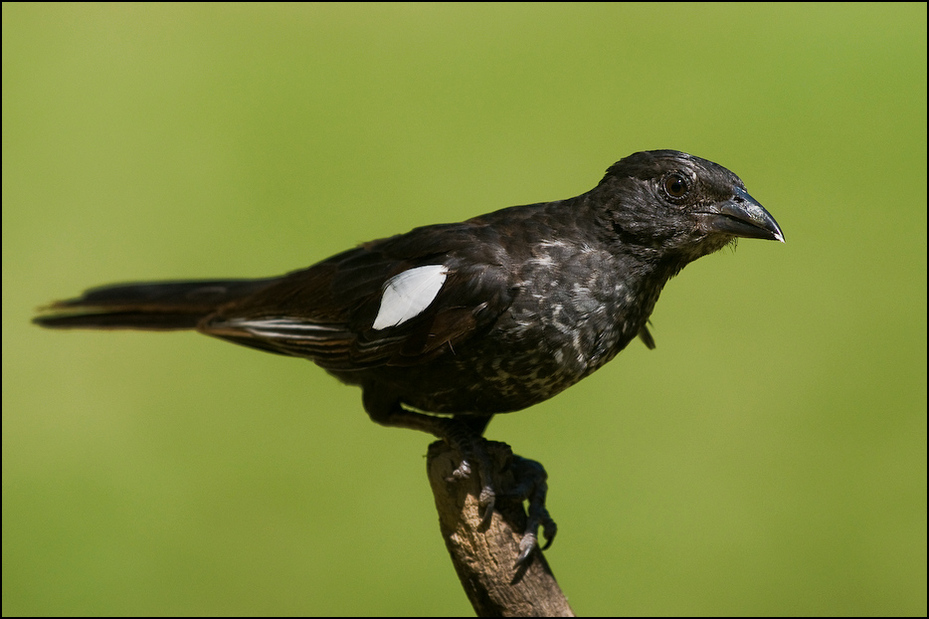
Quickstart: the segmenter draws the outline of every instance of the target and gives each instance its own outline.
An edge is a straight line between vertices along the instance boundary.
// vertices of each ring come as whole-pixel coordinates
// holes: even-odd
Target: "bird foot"
[[[547,473],[541,463],[514,454],[511,463],[511,469],[517,485],[507,494],[519,500],[528,502],[527,517],[527,522],[524,533],[519,545],[520,551],[515,564],[521,566],[529,557],[532,551],[538,544],[538,530],[541,525],[546,541],[542,551],[550,547],[557,532],[557,525],[551,517],[545,505],[547,493]]]
[[[452,482],[470,478],[473,470],[472,461],[476,463],[481,486],[481,490],[478,496],[479,513],[481,518],[481,527],[486,528],[492,517],[496,500],[496,493],[492,477],[493,468],[486,447],[487,440],[479,436],[475,436],[463,441],[459,436],[452,442],[454,447],[461,453],[462,457],[460,464],[446,480]]]
[[[517,568],[525,563],[539,544],[539,530],[540,526],[546,541],[542,551],[550,547],[557,532],[557,526],[545,506],[547,491],[547,474],[541,463],[513,454],[508,447],[504,450],[496,449],[497,445],[506,446],[501,443],[491,442],[481,437],[475,437],[463,444],[457,441],[455,446],[462,455],[460,464],[446,480],[452,482],[470,478],[476,467],[481,488],[478,498],[479,515],[481,519],[480,528],[485,529],[490,524],[498,498],[528,503],[526,522],[520,542],[516,563]],[[498,486],[504,490],[498,493]],[[491,451],[496,458],[491,459]],[[504,457],[501,462],[501,452]]]

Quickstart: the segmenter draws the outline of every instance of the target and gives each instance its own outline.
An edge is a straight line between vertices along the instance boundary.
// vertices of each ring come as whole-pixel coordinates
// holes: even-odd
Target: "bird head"
[[[678,151],[657,150],[634,153],[611,166],[598,186],[586,195],[594,198],[588,203],[596,206],[598,223],[623,251],[644,254],[657,253],[681,262],[680,266],[717,250],[741,237],[784,241],[784,235],[773,217],[747,192],[741,179],[729,170],[713,162]]]

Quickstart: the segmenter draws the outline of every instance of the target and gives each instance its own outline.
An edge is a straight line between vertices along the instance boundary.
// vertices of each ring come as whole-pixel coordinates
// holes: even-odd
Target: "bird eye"
[[[689,188],[687,181],[680,173],[673,173],[664,178],[664,188],[668,196],[673,199],[678,199],[683,197],[687,192]]]

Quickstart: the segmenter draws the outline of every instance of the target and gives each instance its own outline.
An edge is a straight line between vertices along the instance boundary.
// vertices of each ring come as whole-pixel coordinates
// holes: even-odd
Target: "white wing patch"
[[[342,328],[316,324],[307,322],[306,319],[285,317],[273,319],[228,319],[224,324],[241,329],[258,337],[264,337],[274,339],[284,338],[294,340],[312,340],[325,341],[333,338],[333,333],[339,333],[345,331]]]
[[[386,284],[378,313],[372,325],[373,329],[379,330],[399,325],[413,318],[421,313],[434,301],[446,279],[448,270],[444,265],[427,265],[402,272],[389,279]]]

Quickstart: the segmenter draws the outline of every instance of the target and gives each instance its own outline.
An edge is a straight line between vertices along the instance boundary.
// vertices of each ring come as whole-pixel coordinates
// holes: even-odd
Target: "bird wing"
[[[413,365],[429,361],[442,353],[453,353],[456,346],[489,329],[512,302],[514,291],[510,266],[500,243],[486,243],[498,232],[477,222],[421,227],[406,234],[370,242],[307,268],[287,275],[253,295],[221,307],[197,326],[201,332],[243,345],[275,353],[310,358],[323,367],[334,370],[354,370],[380,365]]]

